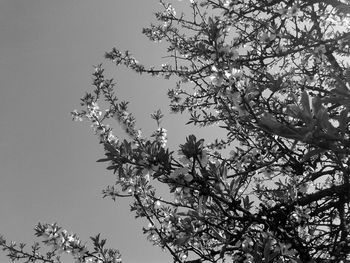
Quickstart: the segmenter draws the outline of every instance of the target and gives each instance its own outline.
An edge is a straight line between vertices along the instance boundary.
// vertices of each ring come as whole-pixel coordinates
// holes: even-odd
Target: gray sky
[[[159,65],[165,62],[160,59],[167,54],[158,45],[149,41],[141,33],[142,27],[155,20],[153,14],[160,7],[157,0],[58,0],[0,0],[0,172],[1,176],[0,191],[0,233],[12,240],[30,243],[34,240],[33,227],[39,222],[57,223],[68,230],[77,233],[83,241],[98,233],[108,239],[108,246],[120,249],[125,263],[145,262],[171,262],[170,256],[148,243],[141,230],[142,222],[137,222],[129,211],[128,203],[124,200],[116,202],[102,198],[101,191],[104,187],[114,182],[114,176],[105,169],[105,164],[94,162],[103,156],[103,150],[87,124],[71,122],[70,112],[79,106],[79,100],[91,87],[93,66],[103,61],[116,80],[120,97],[131,101],[130,107],[138,119],[137,124],[148,134],[156,128],[156,123],[149,118],[149,114],[160,107],[166,114],[168,101],[165,95],[168,88],[173,87],[174,83],[157,78],[142,77],[122,68],[117,69],[103,59],[104,52],[116,46],[122,50],[128,49],[132,51],[139,61],[151,65]],[[164,127],[169,130],[169,140],[171,145],[177,145],[182,142],[185,136],[193,132],[191,127],[181,128],[181,136],[178,127],[186,121],[171,114],[164,121]],[[4,256],[0,252],[0,262],[10,262]],[[187,3],[174,1],[179,6]]]

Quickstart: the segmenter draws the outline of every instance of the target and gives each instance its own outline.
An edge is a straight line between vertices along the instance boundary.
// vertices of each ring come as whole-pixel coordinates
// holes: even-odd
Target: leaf
[[[269,259],[272,260],[278,256],[279,256],[280,253],[276,251],[277,252],[274,252],[269,255]],[[292,260],[289,262],[292,263]]]
[[[334,129],[334,128],[331,124],[329,120],[329,116],[327,110],[322,106],[319,111],[318,111],[316,115],[316,120],[317,118],[318,122],[322,128],[327,129],[330,131]]]
[[[308,160],[312,157],[316,155],[318,155],[326,151],[327,150],[319,148],[317,149],[316,149],[309,151],[303,156],[302,161],[303,162]]]
[[[342,96],[348,97],[350,95],[348,89],[346,85],[346,82],[336,74],[333,72],[331,72],[331,76],[336,80],[335,87],[336,88],[332,90],[332,93],[335,93]],[[350,5],[349,6],[350,8]]]
[[[184,237],[180,237],[174,240],[174,243],[177,245],[181,246],[187,244],[190,238],[190,236],[182,236]]]
[[[155,111],[152,115],[151,113],[151,118],[155,120],[156,120],[158,127],[160,124],[161,120],[164,116],[159,108],[157,111]]]
[[[342,132],[346,132],[345,131],[348,125],[348,120],[349,120],[348,116],[349,112],[349,108],[345,108],[343,111],[342,110],[338,119],[339,123],[339,128]]]
[[[119,154],[118,150],[113,146],[108,143],[105,143],[104,146],[106,151],[111,153],[117,155]]]
[[[206,207],[206,203],[208,198],[207,196],[200,195],[198,201],[198,206],[197,208],[198,214],[202,214]]]
[[[269,131],[273,131],[280,128],[281,126],[281,125],[276,119],[276,118],[269,113],[266,113],[261,117],[259,122],[262,127],[268,129]]]
[[[264,256],[265,260],[263,260],[267,263],[270,261],[270,252],[272,244],[272,240],[270,239],[265,243],[264,250]]]
[[[304,90],[301,96],[301,98],[300,102],[302,106],[303,110],[302,112],[303,120],[308,121],[312,119],[312,115],[310,106],[309,97],[308,93]]]
[[[187,213],[189,217],[190,216],[196,218],[200,218],[200,217],[197,211],[193,210],[189,210]]]
[[[292,117],[301,119],[302,111],[297,105],[294,104],[292,105],[288,105],[287,108],[286,113]]]
[[[317,115],[319,111],[323,108],[324,108],[322,104],[322,102],[320,98],[318,97],[314,97],[312,100],[312,106],[314,115]]]
[[[255,262],[260,263],[262,262],[262,260],[261,256],[256,252],[260,250],[259,249],[258,243],[255,243],[254,248],[252,251],[249,252],[253,255]]]
[[[239,181],[238,177],[237,179],[232,179],[231,183],[230,184],[230,193],[231,195],[236,194],[237,188]]]
[[[350,5],[341,3],[342,4],[337,5],[336,8],[339,13],[343,13],[346,14],[350,13]]]
[[[265,113],[261,118],[259,122],[261,127],[262,128],[268,132],[284,137],[292,139],[301,140],[303,139],[303,134],[299,134],[297,130],[294,130],[278,122],[275,117],[268,113]]]
[[[99,159],[95,162],[106,162],[112,160],[109,158],[101,158],[103,159]]]
[[[252,204],[255,202],[251,201],[251,203],[248,196],[247,196],[243,199],[243,203],[244,207],[246,210],[250,210],[252,206]]]
[[[297,103],[297,98],[295,94],[293,93],[289,93],[288,95],[288,99],[292,102]]]
[[[267,77],[269,81],[274,82],[275,80],[273,76],[268,72],[265,72],[265,76]]]

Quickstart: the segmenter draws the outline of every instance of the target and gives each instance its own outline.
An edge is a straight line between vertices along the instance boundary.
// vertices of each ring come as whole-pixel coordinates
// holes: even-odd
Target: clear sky
[[[141,62],[158,65],[162,63],[161,57],[167,55],[158,45],[149,41],[141,33],[142,28],[154,20],[154,12],[160,7],[157,0],[0,0],[0,172],[1,176],[0,191],[0,232],[9,239],[31,243],[34,238],[33,227],[39,222],[57,223],[68,230],[77,233],[83,241],[98,233],[108,239],[108,246],[120,249],[124,262],[132,263],[141,262],[171,262],[170,257],[158,248],[153,248],[141,231],[142,223],[135,221],[126,201],[122,200],[115,203],[107,199],[102,199],[101,190],[109,184],[113,184],[114,176],[105,170],[105,164],[94,162],[102,156],[103,151],[87,123],[76,123],[71,120],[70,111],[79,107],[79,99],[91,86],[93,66],[104,61],[118,83],[118,93],[122,99],[131,100],[130,107],[138,119],[138,127],[143,127],[146,134],[157,127],[148,115],[160,107],[167,114],[167,100],[165,95],[168,88],[174,86],[173,82],[147,77],[141,77],[122,68],[117,69],[102,58],[105,52],[116,46],[122,50],[130,49]],[[176,116],[167,116],[163,126],[169,130],[169,141],[173,145],[183,142],[184,135],[191,133],[191,128],[181,128],[183,135],[178,136]],[[0,262],[9,262],[0,252]],[[182,2],[176,5],[186,5]]]

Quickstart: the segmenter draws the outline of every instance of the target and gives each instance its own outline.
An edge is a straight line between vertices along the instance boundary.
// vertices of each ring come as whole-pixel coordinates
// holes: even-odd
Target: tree
[[[117,176],[117,182],[103,191],[104,197],[129,197],[132,201],[132,210],[137,217],[146,218],[150,223],[143,231],[152,243],[168,251],[177,262],[350,262],[350,178],[350,131],[349,127],[350,89],[349,49],[350,45],[350,2],[343,0],[189,0],[191,14],[177,14],[171,4],[160,1],[165,9],[155,15],[159,23],[144,29],[143,33],[153,41],[165,41],[168,45],[168,62],[159,68],[142,66],[130,53],[114,48],[104,56],[117,65],[123,65],[138,73],[177,79],[176,87],[168,90],[171,110],[176,113],[190,112],[188,124],[200,126],[216,125],[227,132],[228,136],[209,142],[190,134],[177,151],[167,148],[166,130],[161,126],[162,113],[157,111],[151,115],[159,127],[150,138],[143,137],[136,127],[135,119],[128,109],[128,103],[119,100],[114,90],[115,83],[104,75],[102,65],[96,66],[93,76],[93,91],[86,94],[81,100],[82,110],[72,112],[75,120],[89,120],[105,151],[105,157],[98,161],[108,163],[108,168]],[[36,231],[52,249],[48,255],[38,255],[38,245],[33,246],[32,253],[23,252],[24,245],[15,246],[2,238],[0,244],[9,254],[10,258],[55,262],[58,250],[72,253],[78,262],[120,262],[119,251],[103,249],[105,241],[96,236],[93,240],[94,249],[90,252],[75,235],[70,235],[56,225],[38,224]],[[115,118],[123,127],[129,139],[122,140],[116,137],[107,122]],[[169,197],[158,197],[155,184],[169,186]],[[100,106],[107,105],[103,111]]]

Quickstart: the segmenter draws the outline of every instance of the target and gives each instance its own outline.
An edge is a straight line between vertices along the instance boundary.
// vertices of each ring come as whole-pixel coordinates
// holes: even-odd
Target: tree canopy
[[[176,149],[167,148],[167,131],[161,124],[163,114],[158,110],[151,115],[159,128],[148,138],[140,133],[133,115],[128,109],[128,103],[119,99],[112,79],[105,75],[103,65],[96,66],[93,75],[93,89],[81,99],[81,110],[72,111],[73,119],[89,121],[105,150],[105,156],[98,161],[107,163],[107,168],[116,175],[116,183],[103,190],[103,196],[115,199],[126,197],[132,200],[131,210],[138,217],[147,219],[150,224],[143,229],[149,241],[170,253],[175,262],[346,262],[350,262],[350,158],[350,136],[349,121],[350,99],[350,2],[340,0],[189,0],[190,12],[176,12],[172,4],[161,1],[163,11],[156,13],[157,22],[142,31],[151,41],[166,42],[168,54],[165,65],[147,67],[137,61],[129,51],[121,51],[114,48],[104,56],[118,66],[123,65],[137,73],[176,79],[176,85],[168,90],[171,112],[178,113],[189,112],[188,125],[203,127],[213,125],[226,132],[227,136],[209,142],[192,134]],[[90,250],[74,235],[69,235],[57,225],[39,224],[35,230],[53,250],[47,255],[38,255],[38,248],[27,254],[23,249],[2,239],[0,243],[12,259],[24,259],[51,262],[60,261],[55,257],[59,251],[71,253],[78,262],[121,262],[118,250],[104,249],[105,241],[98,236],[92,238],[94,248]],[[128,138],[122,139],[113,133],[110,123],[116,120],[121,124]],[[159,184],[167,186],[170,194],[162,197],[156,192]]]

